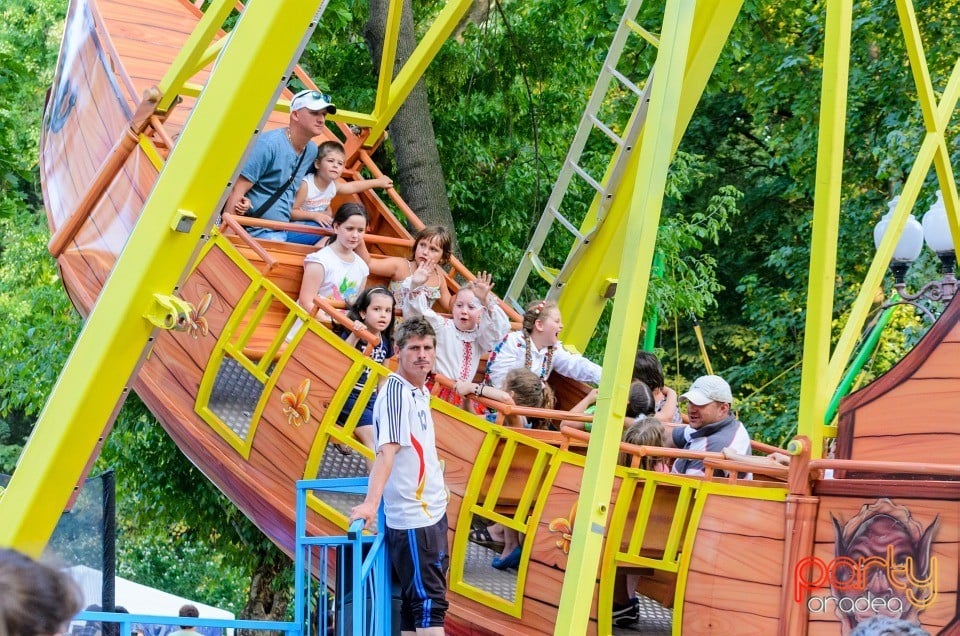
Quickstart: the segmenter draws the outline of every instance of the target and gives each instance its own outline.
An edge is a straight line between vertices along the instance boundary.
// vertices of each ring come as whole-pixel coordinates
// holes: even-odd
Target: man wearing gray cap
[[[318,91],[306,90],[296,94],[290,102],[289,127],[267,131],[259,135],[224,207],[225,212],[269,220],[287,222],[294,221],[319,227],[315,222],[290,219],[297,189],[307,172],[312,167],[317,156],[317,146],[311,139],[326,132],[325,121],[327,114],[336,114],[336,108],[329,96]],[[257,238],[314,245],[322,236],[318,234],[289,232],[264,228],[249,227],[248,232]]]
[[[667,445],[688,450],[719,452],[728,447],[741,454],[749,455],[751,451],[749,434],[744,426],[731,411],[733,399],[729,384],[721,377],[714,375],[708,375],[697,378],[688,391],[680,396],[680,401],[687,403],[688,426],[674,428],[667,440]],[[674,461],[673,472],[692,475],[704,475],[704,464],[702,460],[681,458]]]

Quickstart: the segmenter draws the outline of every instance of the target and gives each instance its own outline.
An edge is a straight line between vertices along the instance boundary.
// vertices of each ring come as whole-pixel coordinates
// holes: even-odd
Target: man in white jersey
[[[397,330],[396,339],[398,362],[397,372],[390,375],[378,395],[374,408],[374,424],[376,443],[376,457],[371,471],[367,495],[362,503],[351,510],[351,520],[362,518],[369,527],[374,521],[382,497],[384,503],[388,550],[393,567],[402,586],[401,633],[443,635],[446,609],[446,573],[449,563],[446,510],[447,496],[436,448],[434,430],[425,382],[434,365],[436,354],[436,338],[434,330],[426,319],[419,317],[406,320]]]

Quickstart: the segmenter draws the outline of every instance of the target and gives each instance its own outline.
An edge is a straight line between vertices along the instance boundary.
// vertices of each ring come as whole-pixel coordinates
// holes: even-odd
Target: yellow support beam
[[[216,0],[208,8],[172,64],[165,74],[158,86],[163,96],[157,107],[158,112],[167,112],[174,104],[184,84],[195,75],[198,69],[203,67],[202,61],[208,59],[208,47],[219,32],[224,22],[233,9],[235,3],[231,0]]]
[[[810,437],[812,457],[820,457],[822,453],[822,433],[823,417],[832,394],[832,387],[824,381],[828,369],[834,293],[836,284],[836,258],[841,192],[852,14],[852,0],[834,0],[827,3],[826,25],[816,178],[806,321],[801,379],[798,433]]]
[[[582,592],[594,589],[608,515],[615,468],[635,350],[622,343],[637,342],[641,328],[644,304],[653,260],[656,232],[649,230],[658,226],[668,170],[675,145],[674,140],[681,122],[677,119],[683,94],[685,70],[696,14],[696,0],[674,0],[667,3],[657,61],[657,73],[648,113],[648,127],[637,153],[636,187],[631,190],[631,203],[625,230],[627,243],[636,249],[620,253],[620,269],[623,286],[614,305],[610,330],[621,337],[608,339],[595,417],[577,508],[578,512],[570,553],[579,557],[568,561],[557,618],[556,634],[587,634],[592,597]]]
[[[368,139],[369,143],[373,143],[380,138],[388,125],[438,52],[440,48],[453,32],[457,25],[472,5],[473,0],[451,0],[443,8],[395,78],[391,82],[394,59],[389,59],[391,66],[387,67],[386,43],[379,79],[377,102],[374,112],[376,123],[372,126]],[[391,5],[388,21],[387,33],[393,36],[385,38],[385,42],[392,41],[394,55],[400,27],[400,10],[394,7],[402,4],[402,0],[394,0]],[[384,84],[389,82],[389,91],[383,91]],[[396,24],[390,23],[395,18]],[[397,15],[393,17],[394,10]]]
[[[607,301],[605,280],[620,280],[621,256],[624,252],[634,253],[633,244],[625,242],[627,221],[632,212],[633,193],[636,186],[629,176],[638,174],[638,150],[634,150],[626,169],[623,183],[615,194],[602,226],[585,252],[580,263],[565,286],[558,300],[564,320],[564,342],[582,350],[586,349]],[[672,140],[671,157],[678,146],[742,5],[742,0],[700,0],[694,17],[692,42],[686,60],[681,96],[676,117],[678,122]],[[582,225],[583,229],[591,228],[595,223],[598,202],[596,201]],[[636,145],[640,148],[650,127],[646,124]],[[621,279],[618,288],[622,293],[624,283]],[[655,223],[651,232],[656,233]],[[656,75],[661,72],[658,65]]]
[[[818,378],[825,391],[832,392],[839,385],[845,368],[855,348],[872,306],[876,290],[882,286],[885,273],[908,215],[913,209],[930,169],[931,163],[935,164],[955,244],[959,244],[960,232],[958,194],[945,137],[945,133],[960,94],[960,59],[955,65],[938,104],[927,70],[916,17],[908,0],[898,0],[898,8],[902,27],[927,132],[904,184],[899,201],[884,239],[877,251],[848,317],[829,362],[826,375]],[[810,435],[811,441],[818,438],[814,435]],[[806,421],[803,426],[812,425]],[[839,172],[834,179],[839,180]]]
[[[316,11],[316,5],[298,0],[251,2],[237,25],[212,76],[198,102],[147,203],[70,356],[26,446],[7,490],[0,496],[0,543],[38,557],[48,540],[99,439],[125,393],[128,380],[136,370],[155,327],[144,316],[154,301],[154,294],[172,295],[196,252],[203,232],[209,228],[253,133],[276,100],[281,85],[276,81],[248,81],[242,93],[237,91],[237,78],[281,78],[288,72],[302,41],[290,33],[305,33]],[[191,212],[197,219],[186,234],[173,229],[183,210]]]

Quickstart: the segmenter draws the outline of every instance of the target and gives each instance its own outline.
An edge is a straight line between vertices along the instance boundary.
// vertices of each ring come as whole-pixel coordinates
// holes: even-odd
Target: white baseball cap
[[[687,392],[680,396],[680,401],[688,401],[698,406],[703,406],[713,401],[733,404],[733,399],[731,389],[729,385],[724,379],[719,376],[713,375],[706,375],[696,379]]]
[[[330,96],[319,91],[311,90],[308,89],[300,92],[295,95],[291,101],[290,108],[291,112],[305,108],[314,111],[325,111],[330,114],[335,114],[337,110],[335,105],[332,102]]]

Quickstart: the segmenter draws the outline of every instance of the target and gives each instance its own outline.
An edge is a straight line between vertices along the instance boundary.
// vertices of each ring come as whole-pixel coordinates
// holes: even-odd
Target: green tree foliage
[[[10,473],[69,351],[69,347],[79,331],[79,320],[64,294],[52,261],[46,251],[47,232],[34,216],[19,212],[15,217],[0,220],[0,311],[5,318],[0,324],[0,472]]]
[[[825,16],[822,2],[747,2],[682,148],[710,157],[717,180],[743,190],[741,221],[714,252],[722,267],[721,279],[727,290],[705,329],[721,364],[714,363],[748,399],[740,410],[744,420],[769,441],[783,441],[795,432],[813,198]],[[868,1],[855,3],[841,228],[836,291],[837,334],[873,252],[871,229],[884,211],[892,184],[903,181],[916,153],[923,129],[894,3]],[[958,26],[957,2],[915,2],[935,88],[942,89],[957,54],[957,44],[943,29]],[[891,325],[873,372],[882,371],[902,355],[906,335]],[[925,211],[933,197],[932,172],[916,209]],[[917,322],[906,315],[898,326]]]
[[[40,201],[39,190],[36,174],[37,152],[43,97],[52,77],[65,7],[65,2],[32,0],[31,2],[6,2],[0,5],[0,106],[0,183],[0,217],[9,217],[15,214],[19,204],[37,205]]]

